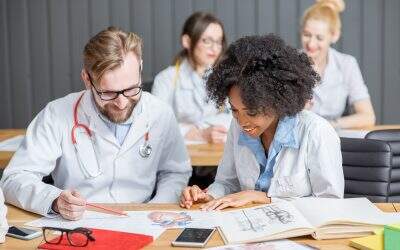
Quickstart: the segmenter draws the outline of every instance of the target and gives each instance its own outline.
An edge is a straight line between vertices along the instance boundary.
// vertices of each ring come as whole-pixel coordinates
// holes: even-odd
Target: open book
[[[366,198],[337,199],[323,198],[313,198],[302,198],[291,201],[281,201],[266,205],[224,212],[220,216],[219,230],[225,244],[245,243],[256,242],[300,236],[311,234],[316,239],[325,239],[358,237],[373,234],[373,231],[385,225],[400,222],[400,213],[385,213],[380,210]]]

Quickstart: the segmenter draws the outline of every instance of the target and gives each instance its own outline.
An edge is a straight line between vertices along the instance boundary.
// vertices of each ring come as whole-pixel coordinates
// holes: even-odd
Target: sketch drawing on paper
[[[155,211],[148,214],[148,219],[150,219],[151,220],[153,225],[157,225],[163,228],[167,228],[179,226],[180,227],[189,225],[193,220],[192,217],[185,212],[180,212],[160,211]]]
[[[266,206],[257,208],[250,210],[242,210],[241,213],[234,213],[235,219],[239,226],[241,231],[252,231],[257,232],[264,231],[265,228],[272,224],[287,224],[294,221],[293,215],[289,212],[279,207],[274,205],[269,205],[271,206]]]

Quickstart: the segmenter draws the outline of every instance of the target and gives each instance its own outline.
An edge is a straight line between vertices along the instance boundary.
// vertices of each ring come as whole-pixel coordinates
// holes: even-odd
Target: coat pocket
[[[300,173],[298,173],[293,175],[287,176],[282,176],[276,179],[274,184],[275,186],[274,192],[274,196],[281,197],[300,197],[309,196],[311,193],[311,187],[309,181],[308,175],[304,172]]]

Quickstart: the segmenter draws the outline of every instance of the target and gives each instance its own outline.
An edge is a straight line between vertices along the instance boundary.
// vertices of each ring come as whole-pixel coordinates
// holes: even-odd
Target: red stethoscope
[[[78,128],[82,128],[91,139],[92,137],[92,133],[88,126],[79,122],[78,119],[78,107],[84,94],[83,92],[74,105],[73,110],[73,114],[74,126],[72,127],[71,134],[72,142],[75,146],[77,144],[76,135],[75,137],[76,132],[75,132]],[[147,122],[146,127],[146,132],[144,135],[144,144],[139,147],[139,155],[143,158],[147,158],[151,155],[152,151],[152,147],[149,143],[149,125]]]

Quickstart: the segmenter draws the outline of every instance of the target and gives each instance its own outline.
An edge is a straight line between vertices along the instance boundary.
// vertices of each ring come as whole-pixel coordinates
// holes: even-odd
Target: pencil
[[[128,215],[125,211],[114,209],[113,209],[99,205],[90,203],[87,203],[86,205],[91,207],[99,209],[110,212],[120,215],[128,216]]]

